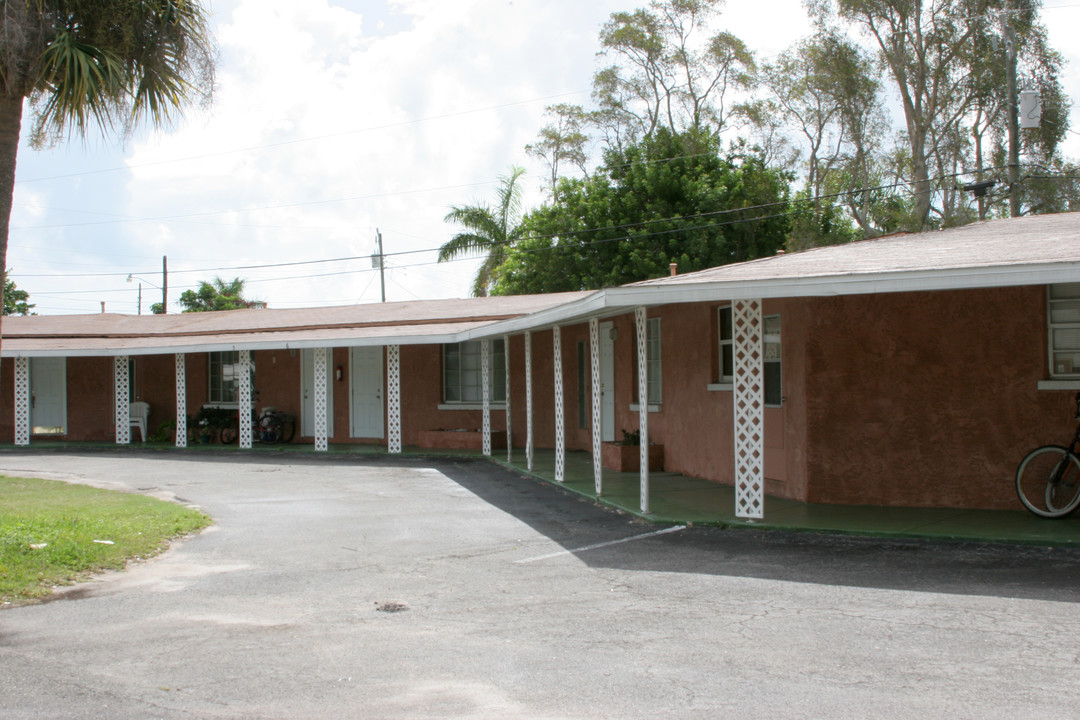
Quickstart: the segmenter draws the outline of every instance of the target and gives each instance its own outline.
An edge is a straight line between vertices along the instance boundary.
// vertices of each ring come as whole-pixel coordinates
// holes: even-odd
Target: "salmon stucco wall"
[[[1025,453],[1036,445],[1062,441],[1070,426],[1071,391],[1039,391],[1036,384],[1046,376],[1045,287],[1020,287],[828,298],[808,301],[807,373],[809,453],[809,500],[815,502],[933,507],[1020,508],[1013,487],[1013,472]]]
[[[402,422],[402,440],[405,445],[418,445],[420,431],[431,430],[481,429],[482,424],[482,409],[461,409],[439,410],[442,399],[442,346],[435,344],[425,345],[405,345],[400,347]],[[500,409],[491,411],[491,425],[493,430],[505,430],[505,412]]]
[[[71,357],[66,359],[66,431],[65,435],[32,436],[31,445],[37,440],[61,440],[91,442],[114,442],[116,437],[114,398],[114,362],[112,357]],[[0,397],[0,438],[4,442],[14,442],[14,359],[3,359],[0,386],[4,391]],[[155,424],[152,417],[151,428]]]
[[[664,470],[729,484],[734,482],[733,390],[720,384],[718,309],[727,303],[678,304],[649,309],[647,317],[660,319],[661,341],[662,401],[658,410],[649,412],[649,441],[664,445]],[[795,359],[801,351],[803,331],[799,305],[775,299],[764,304],[764,314],[780,314],[783,322],[782,367],[785,399],[782,411],[766,414],[766,422],[777,423],[776,436],[783,439],[783,452],[777,456],[785,471],[766,474],[766,490],[771,495],[802,500],[806,492],[806,477],[801,460],[805,452],[803,373]],[[615,330],[615,437],[620,439],[623,431],[639,430],[639,411],[633,407],[636,396],[636,336],[633,314],[612,318]]]

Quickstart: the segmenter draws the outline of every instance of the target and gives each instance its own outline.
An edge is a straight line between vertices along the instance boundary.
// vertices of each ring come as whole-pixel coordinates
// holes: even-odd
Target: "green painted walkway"
[[[768,496],[765,500],[764,519],[752,521],[735,517],[734,488],[705,480],[666,472],[650,473],[650,514],[640,513],[639,474],[603,471],[603,494],[596,498],[590,453],[575,451],[566,454],[564,489],[653,522],[665,524],[687,524],[853,534],[887,537],[930,538],[1080,547],[1080,511],[1070,518],[1051,520],[1040,518],[1020,508],[1006,511],[900,508],[800,503]],[[197,453],[231,453],[250,452],[280,455],[315,454],[311,445],[268,446],[256,444],[252,451],[241,451],[234,445],[193,446],[183,451],[167,445],[135,444],[127,447],[133,450]],[[492,462],[555,485],[555,450],[536,450],[533,471],[527,470],[524,449],[515,449],[512,462],[506,462],[506,450],[495,451]],[[332,445],[328,456],[386,455],[385,447],[368,445]],[[31,450],[116,450],[122,447],[111,444],[79,444],[35,442]],[[433,451],[408,446],[403,454],[412,457],[477,457],[479,453],[464,451]],[[0,452],[26,450],[8,445],[0,447]],[[996,480],[1011,485],[1012,478]]]
[[[640,476],[636,473],[618,473],[605,469],[600,502],[657,523],[694,524],[842,533],[894,537],[917,537],[1080,547],[1080,513],[1065,519],[1050,520],[1038,517],[1022,509],[1001,511],[878,507],[803,503],[766,496],[763,520],[748,520],[735,517],[734,488],[705,480],[666,472],[650,472],[650,514],[640,513]],[[569,452],[566,459],[563,487],[573,492],[596,499],[591,455],[584,452]],[[555,455],[553,450],[539,450],[534,455],[534,470],[530,473],[525,467],[524,452],[515,452],[512,468],[554,483]],[[492,459],[507,466],[505,451]],[[1003,478],[1002,482],[1011,483],[1011,478]]]

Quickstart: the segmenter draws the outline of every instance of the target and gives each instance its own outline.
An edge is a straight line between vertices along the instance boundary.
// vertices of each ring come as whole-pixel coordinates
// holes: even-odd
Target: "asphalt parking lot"
[[[161,557],[65,590],[55,602],[0,610],[0,718],[651,718],[658,717],[909,718],[1073,717],[1080,707],[1080,652],[1075,635],[1080,612],[1080,550],[651,526],[483,461],[316,457],[202,458],[172,454],[11,452],[0,455],[2,474],[55,477],[141,492],[197,505],[216,518],[212,529],[178,544]]]

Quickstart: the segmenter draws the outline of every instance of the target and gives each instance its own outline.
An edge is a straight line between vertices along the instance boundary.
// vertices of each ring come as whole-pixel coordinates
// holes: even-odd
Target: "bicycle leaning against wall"
[[[1047,445],[1032,450],[1019,465],[1016,475],[1016,487],[1019,498],[1026,508],[1037,515],[1049,518],[1061,518],[1073,512],[1080,504],[1080,393],[1076,394],[1076,411],[1077,427],[1069,446]]]
[[[257,417],[253,411],[252,426],[253,440],[267,444],[288,443],[292,441],[295,432],[294,417],[290,414],[279,411],[272,407],[265,407]],[[220,441],[224,444],[231,444],[239,438],[239,415],[238,411],[231,424],[220,431]]]

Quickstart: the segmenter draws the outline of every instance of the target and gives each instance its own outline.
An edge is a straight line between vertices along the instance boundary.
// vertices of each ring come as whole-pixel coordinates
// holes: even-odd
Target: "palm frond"
[[[490,248],[491,244],[487,237],[473,233],[459,233],[446,243],[440,247],[438,255],[438,262],[446,262],[462,256],[484,252]]]
[[[61,132],[70,127],[83,135],[92,120],[105,127],[110,125],[123,98],[125,73],[122,62],[112,53],[77,41],[70,32],[60,32],[47,47],[42,57],[38,89],[49,96],[38,121]]]

